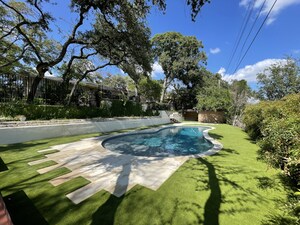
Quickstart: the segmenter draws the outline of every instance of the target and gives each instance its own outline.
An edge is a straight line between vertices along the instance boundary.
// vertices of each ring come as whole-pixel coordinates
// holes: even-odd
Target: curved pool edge
[[[177,156],[173,156],[161,157],[164,158],[184,158],[188,159],[193,158],[199,158],[216,154],[218,152],[223,148],[223,145],[219,142],[210,136],[208,132],[217,128],[209,126],[201,125],[192,125],[181,123],[180,124],[166,125],[161,126],[156,128],[151,128],[143,130],[134,131],[130,131],[120,134],[116,134],[106,135],[99,138],[101,148],[102,148],[114,154],[121,155],[129,155],[131,154],[124,154],[118,153],[104,147],[103,144],[106,140],[120,136],[124,136],[133,134],[146,133],[154,133],[166,128],[176,126],[185,126],[189,127],[196,126],[201,126],[208,129],[203,130],[203,134],[204,138],[208,140],[213,144],[212,148],[202,153],[197,154],[185,155]],[[148,157],[149,158],[158,158],[155,156],[141,156],[131,155],[131,156],[142,158]]]
[[[223,147],[223,145],[219,142],[210,136],[208,132],[217,128],[213,127],[210,127],[208,126],[206,127],[210,128],[203,131],[203,136],[213,144],[213,148],[212,148],[205,152],[198,154],[190,155],[187,157],[194,158],[198,158],[213,155],[219,152]]]

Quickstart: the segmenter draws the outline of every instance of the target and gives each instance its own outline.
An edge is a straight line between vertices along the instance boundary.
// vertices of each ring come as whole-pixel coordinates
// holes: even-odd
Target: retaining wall
[[[88,121],[79,123],[69,124],[46,125],[34,126],[12,127],[8,127],[0,128],[0,144],[10,144],[42,139],[66,136],[78,135],[83,134],[114,131],[118,130],[134,128],[146,126],[159,125],[163,124],[170,123],[170,119],[166,113],[167,112],[161,111],[159,117],[136,118],[134,119],[110,119],[103,121],[99,122],[95,121]]]

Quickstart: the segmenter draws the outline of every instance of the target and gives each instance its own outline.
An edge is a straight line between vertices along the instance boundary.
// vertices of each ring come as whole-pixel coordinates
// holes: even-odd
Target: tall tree
[[[138,85],[139,87],[140,93],[146,100],[153,101],[159,101],[161,91],[162,87],[159,81],[151,79],[152,78],[146,77],[142,79],[141,79]]]
[[[18,44],[22,49],[30,52],[31,58],[35,61],[34,65],[38,73],[33,82],[27,101],[32,102],[36,92],[39,83],[50,68],[60,64],[72,46],[85,45],[90,46],[96,44],[100,44],[103,48],[103,36],[95,39],[95,36],[87,38],[86,33],[86,28],[82,28],[84,23],[88,15],[94,16],[95,14],[113,28],[119,27],[118,32],[124,33],[128,32],[127,28],[130,23],[134,22],[132,15],[135,15],[136,21],[142,21],[138,18],[144,18],[149,11],[150,7],[149,1],[143,0],[138,0],[130,1],[126,0],[114,1],[88,1],[72,0],[71,9],[77,16],[76,22],[70,29],[70,31],[65,40],[53,47],[53,42],[50,46],[45,45],[49,39],[48,35],[51,31],[50,27],[55,24],[55,20],[50,13],[46,12],[45,8],[45,4],[56,3],[53,1],[32,0],[28,1],[12,1],[0,0],[0,5],[5,11],[4,17],[7,22],[3,34],[0,39],[13,40],[9,37],[20,36]],[[193,20],[207,0],[188,0],[187,3],[191,6],[192,16]],[[158,5],[160,9],[165,10],[166,5],[165,0],[153,0],[151,4]],[[20,56],[15,58],[19,60],[23,57],[22,50]],[[108,41],[111,37],[106,35],[105,40]],[[117,39],[111,39],[112,42]],[[100,25],[99,29],[103,28]],[[100,50],[98,53],[101,54]]]
[[[160,102],[163,102],[165,95],[166,91],[169,86],[176,78],[182,81],[188,85],[189,83],[189,75],[194,74],[198,70],[200,63],[205,63],[206,57],[205,53],[199,49],[203,48],[202,42],[197,40],[196,37],[190,36],[184,36],[177,32],[165,32],[167,33],[155,35],[152,40],[153,51],[155,58],[162,67],[165,75],[163,85]]]
[[[273,100],[278,100],[289,94],[298,93],[300,92],[300,69],[298,63],[297,65],[297,60],[291,58],[287,58],[284,62],[279,62],[272,65],[263,72],[258,74],[257,78],[259,86],[259,91],[258,91],[260,99]]]
[[[249,86],[248,87],[247,82],[246,80],[242,80],[238,81],[239,80],[235,80],[230,84],[230,88],[232,99],[232,105],[230,108],[231,119],[232,125],[237,126],[239,126],[241,123],[243,113],[249,98],[251,97],[251,90]]]
[[[228,84],[227,82],[219,79],[219,74],[213,74],[209,72],[205,74],[204,79],[203,86],[198,88],[197,98],[198,102],[196,107],[200,110],[209,111],[224,111],[228,112],[229,111],[232,104],[232,100]]]

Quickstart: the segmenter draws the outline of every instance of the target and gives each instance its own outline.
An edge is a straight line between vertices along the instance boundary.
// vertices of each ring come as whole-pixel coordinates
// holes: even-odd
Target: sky
[[[224,80],[230,81],[232,79],[245,79],[253,89],[257,89],[256,74],[263,71],[272,64],[284,61],[287,56],[292,56],[296,58],[300,58],[300,0],[277,0],[272,10],[242,62],[238,65],[241,58],[250,44],[273,4],[275,0],[267,0],[263,6],[264,0],[211,0],[211,3],[204,6],[194,22],[191,21],[190,10],[183,0],[173,0],[167,1],[167,9],[165,14],[154,8],[148,18],[148,24],[152,32],[152,36],[158,33],[163,33],[169,31],[176,31],[186,35],[196,36],[198,40],[203,41],[204,49],[208,57],[207,64],[207,69],[214,73],[218,72],[222,75]],[[153,71],[152,76],[157,79],[161,77],[163,72],[160,66],[156,63],[153,67]],[[241,27],[245,22],[252,3],[254,3],[252,13],[244,29]],[[238,43],[238,36],[243,29],[244,34]],[[253,24],[261,9],[261,13],[253,26]],[[246,38],[251,30],[252,25],[252,31],[247,40]],[[235,46],[238,46],[234,55]]]
[[[152,8],[147,20],[148,25],[151,29],[152,37],[156,34],[171,31],[181,32],[184,35],[196,36],[198,40],[202,41],[207,57],[207,69],[214,73],[220,73],[223,77],[223,79],[229,81],[233,79],[245,79],[253,89],[257,89],[256,74],[263,71],[271,65],[275,63],[284,63],[284,59],[288,56],[292,56],[296,58],[300,58],[300,0],[211,0],[211,3],[204,5],[197,17],[195,22],[191,21],[190,8],[186,4],[186,0],[166,0],[167,4],[167,9],[164,13],[155,7]],[[74,23],[76,19],[71,15],[66,13],[67,1],[62,1],[58,3],[64,5],[51,6],[54,10],[56,18],[60,17],[58,25],[60,28],[65,28],[69,25]],[[155,63],[153,66],[152,78],[160,80],[163,76],[163,71],[159,64]],[[108,67],[99,72],[103,74],[107,73],[118,74],[122,73],[119,68]],[[264,20],[266,21],[246,54],[245,53]],[[268,13],[275,1],[276,2],[267,20],[265,20]],[[248,16],[250,11],[253,5],[252,14]],[[244,31],[240,39],[237,37]],[[65,34],[70,33],[64,29]],[[244,56],[243,61],[239,60]],[[246,22],[249,17],[248,24]]]

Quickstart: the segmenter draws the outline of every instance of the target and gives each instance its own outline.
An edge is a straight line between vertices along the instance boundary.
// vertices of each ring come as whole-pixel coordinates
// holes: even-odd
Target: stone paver
[[[66,195],[73,203],[78,204],[101,190],[106,190],[118,197],[121,196],[137,184],[144,186],[153,190],[157,190],[161,185],[170,175],[176,171],[178,167],[186,161],[186,157],[163,158],[155,157],[140,157],[127,155],[123,155],[112,152],[103,148],[100,143],[102,138],[90,138],[68,144],[53,146],[50,150],[59,150],[59,152],[45,155],[46,158],[27,163],[30,165],[36,165],[51,160],[57,162],[57,164],[37,170],[41,174],[46,173],[58,168],[65,167],[71,170],[71,172],[55,178],[49,181],[52,185],[57,186],[74,178],[80,176],[90,181],[90,183]]]
[[[71,172],[55,178],[49,181],[52,185],[56,186],[80,176],[90,181],[90,183],[66,195],[74,204],[78,204],[101,190],[105,190],[118,197],[121,196],[137,184],[141,185],[153,190],[157,190],[189,157],[142,157],[119,154],[108,150],[102,147],[101,142],[107,137],[98,137],[94,138],[90,138],[67,144],[52,146],[49,150],[57,150],[59,151],[51,154],[45,155],[46,159],[37,160],[29,163],[29,165],[35,165],[52,160],[58,164],[37,170],[41,174],[46,173],[55,169],[63,167],[68,168]]]

